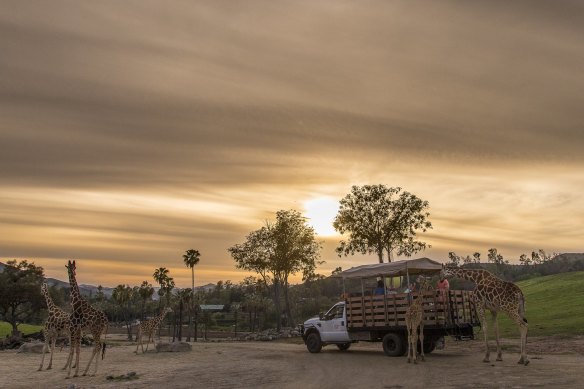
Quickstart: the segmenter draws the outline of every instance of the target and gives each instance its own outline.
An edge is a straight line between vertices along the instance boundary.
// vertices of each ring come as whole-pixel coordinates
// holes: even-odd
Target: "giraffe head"
[[[430,278],[423,276],[418,276],[417,281],[419,284],[419,291],[422,292],[427,291],[432,289],[432,284],[431,286]]]
[[[443,280],[443,279],[455,276],[455,271],[460,268],[452,265],[444,265],[443,263],[442,268],[442,269],[440,273],[440,279]]]
[[[45,295],[48,293],[48,284],[45,282],[43,282],[41,286],[41,292],[44,296]]]
[[[171,307],[166,307],[164,310],[164,315],[165,315],[173,311]]]
[[[72,260],[69,260],[67,265],[64,266],[67,268],[69,277],[71,278],[71,277],[75,278],[76,274],[76,265],[75,260],[71,261]]]

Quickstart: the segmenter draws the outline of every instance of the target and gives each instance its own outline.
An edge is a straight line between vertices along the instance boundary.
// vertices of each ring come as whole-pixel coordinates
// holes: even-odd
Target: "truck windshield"
[[[329,319],[342,318],[343,316],[344,308],[344,304],[342,303],[334,306],[326,313],[325,318],[331,320]]]

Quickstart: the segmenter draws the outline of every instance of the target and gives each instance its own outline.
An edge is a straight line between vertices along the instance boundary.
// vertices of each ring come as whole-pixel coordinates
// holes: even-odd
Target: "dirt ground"
[[[80,377],[65,379],[66,373],[60,368],[65,364],[67,349],[56,353],[52,370],[39,372],[40,354],[18,353],[14,350],[0,351],[0,388],[7,388],[195,388],[354,388],[413,388],[424,387],[447,388],[528,388],[581,388],[584,384],[584,336],[572,338],[528,338],[528,352],[531,362],[527,367],[516,363],[519,358],[517,340],[504,340],[503,345],[503,362],[483,363],[483,342],[477,340],[462,342],[447,340],[445,349],[435,351],[417,365],[407,363],[405,357],[393,358],[384,356],[379,343],[354,343],[348,352],[339,352],[335,346],[326,346],[320,354],[310,354],[303,344],[277,341],[271,342],[192,342],[192,351],[184,353],[158,353],[134,354],[135,345],[121,343],[108,349],[95,377]],[[125,375],[135,371],[137,378],[130,380],[108,380],[107,376]],[[89,347],[82,350],[81,368],[88,362]]]

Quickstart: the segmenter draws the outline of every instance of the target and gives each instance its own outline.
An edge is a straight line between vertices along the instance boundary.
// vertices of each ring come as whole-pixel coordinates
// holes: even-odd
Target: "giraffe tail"
[[[102,347],[102,360],[103,360],[105,356],[106,346],[106,341],[108,326],[106,326],[106,330],[104,335],[104,339]]]
[[[525,317],[525,299],[522,293],[520,293],[519,298],[519,313],[520,315],[522,320],[526,323],[528,323],[527,319]]]

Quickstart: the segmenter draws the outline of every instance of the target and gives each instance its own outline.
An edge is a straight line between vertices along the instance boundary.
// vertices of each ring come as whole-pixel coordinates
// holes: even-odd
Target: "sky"
[[[435,227],[419,237],[433,247],[418,255],[445,262],[450,251],[465,256],[494,247],[507,259],[515,263],[520,254],[542,249],[548,252],[584,252],[584,152],[584,3],[577,1],[253,1],[35,1],[3,1],[0,10],[0,261],[28,259],[43,267],[47,276],[66,280],[66,260],[76,258],[79,283],[110,286],[151,281],[155,268],[167,266],[178,287],[190,287],[190,274],[181,257],[188,248],[201,251],[201,260],[194,270],[196,285],[227,279],[237,283],[250,274],[237,269],[227,250],[284,208],[303,211],[323,242],[321,274],[377,261],[375,256],[338,257],[334,250],[340,239],[330,227],[339,201],[354,185],[377,184],[400,187],[429,202],[430,220]]]

